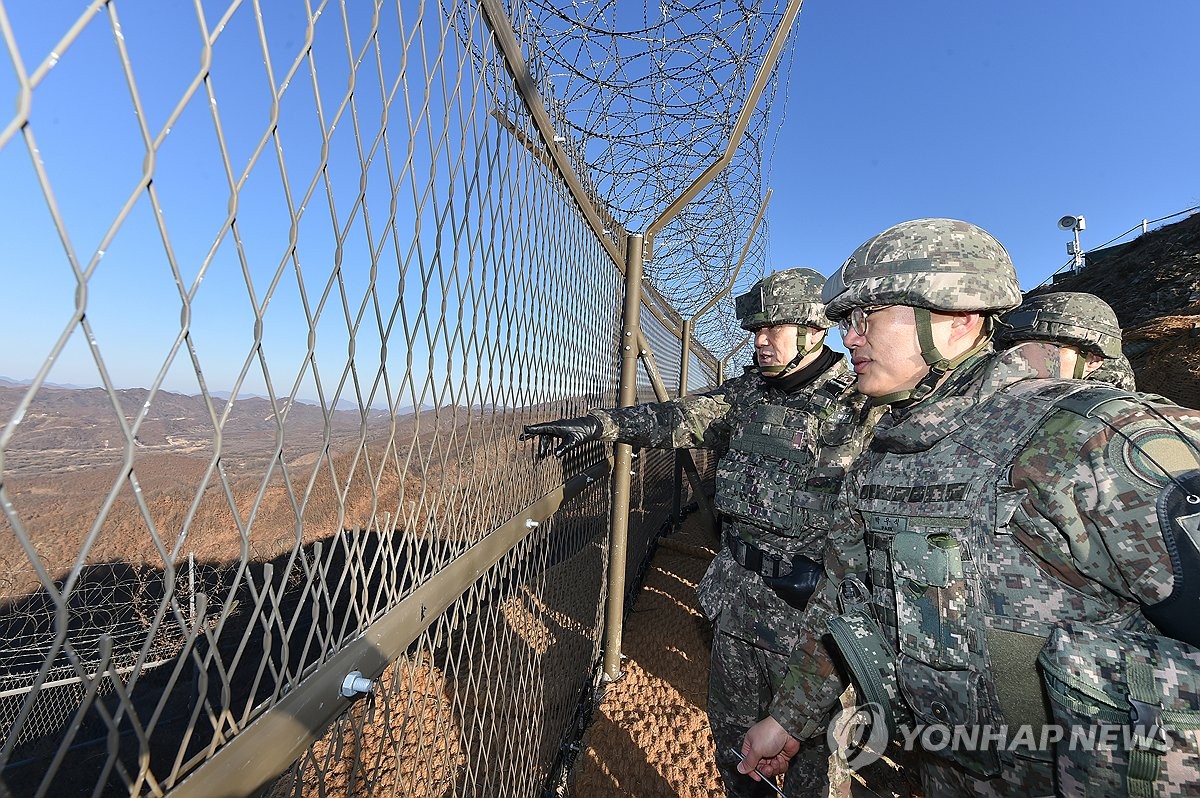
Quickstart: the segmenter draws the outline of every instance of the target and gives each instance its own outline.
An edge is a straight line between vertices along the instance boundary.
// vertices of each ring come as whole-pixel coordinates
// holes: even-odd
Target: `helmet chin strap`
[[[916,330],[923,360],[929,366],[929,370],[912,389],[900,391],[874,398],[872,403],[876,405],[894,404],[900,402],[917,402],[927,397],[936,387],[945,375],[988,346],[991,340],[992,324],[992,317],[986,317],[985,326],[986,335],[977,345],[955,358],[948,358],[941,354],[934,341],[932,329],[932,314],[928,308],[914,307],[915,322]]]
[[[810,346],[808,340],[812,331],[806,326],[798,324],[797,345],[797,353],[788,363],[781,366],[758,366],[760,374],[765,377],[779,377],[794,369],[807,355],[823,346],[824,335],[814,336],[815,340]]]
[[[1086,354],[1081,351],[1077,353],[1077,358],[1074,365],[1073,374],[1072,378],[1078,380],[1084,378],[1087,364]]]

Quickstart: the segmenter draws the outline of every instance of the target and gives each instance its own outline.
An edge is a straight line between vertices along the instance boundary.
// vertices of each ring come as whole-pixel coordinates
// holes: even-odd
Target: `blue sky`
[[[1200,105],[1198,101],[1200,4],[1191,0],[1149,0],[1133,3],[1110,0],[808,0],[799,19],[784,123],[773,155],[770,269],[807,266],[829,274],[864,240],[894,223],[918,217],[947,216],[974,222],[995,235],[1010,250],[1025,290],[1038,285],[1068,259],[1065,247],[1071,237],[1055,224],[1065,214],[1086,216],[1082,247],[1095,247],[1138,223],[1200,204]]]
[[[1140,222],[1200,204],[1196,43],[1200,38],[1200,1],[1072,0],[808,0],[799,18],[786,81],[772,107],[785,110],[772,154],[769,270],[805,265],[829,274],[863,240],[897,221],[924,216],[953,216],[980,224],[1010,248],[1025,288],[1035,287],[1066,260],[1067,235],[1054,224],[1064,214],[1085,214],[1084,248],[1097,245]],[[387,179],[377,158],[369,188],[373,229],[353,210],[360,160],[348,111],[330,138],[332,189],[313,179],[320,143],[309,73],[301,68],[281,103],[279,120],[293,202],[310,204],[299,234],[303,278],[283,256],[290,223],[271,142],[240,190],[241,254],[230,235],[215,240],[228,211],[226,177],[204,90],[181,112],[157,157],[155,186],[183,287],[195,292],[191,328],[209,390],[228,390],[244,370],[246,391],[263,393],[262,370],[251,352],[255,303],[264,306],[263,339],[275,392],[313,397],[317,386],[303,365],[308,313],[326,303],[316,327],[324,393],[344,380],[349,327],[361,321],[354,358],[368,382],[379,361],[379,334],[365,299],[393,305],[400,290],[394,279],[366,296],[368,239],[378,251]],[[102,12],[60,58],[34,96],[32,130],[81,268],[86,267],[141,175],[143,148],[109,21]],[[0,148],[0,237],[6,249],[0,264],[0,376],[31,378],[64,332],[74,305],[74,280],[20,134]],[[150,203],[140,198],[99,260],[88,286],[88,319],[117,387],[148,385],[167,364],[180,327],[180,300]],[[198,22],[192,4],[117,3],[150,134],[158,135],[198,68]],[[238,177],[263,136],[269,92],[260,37],[247,4],[220,33],[211,72],[232,170]],[[418,381],[448,364],[463,370],[463,341],[452,341],[469,284],[437,296],[413,298],[408,324],[422,348],[411,367]],[[5,3],[27,72],[42,62],[82,7],[82,3]],[[275,82],[281,83],[306,32],[300,4],[262,3]],[[326,20],[316,28],[323,109],[327,124],[336,114],[350,73],[339,27]],[[59,383],[98,384],[85,337],[75,329],[47,379]],[[436,104],[469,132],[486,109],[452,99],[453,80],[438,80]],[[199,390],[190,358],[181,350],[166,369],[165,387],[189,393]],[[368,145],[379,117],[377,82],[374,92],[359,91],[358,122]],[[0,109],[16,108],[14,68],[0,46]],[[410,207],[431,157],[419,148],[405,189]],[[342,284],[329,280],[337,237],[344,237]],[[208,26],[217,25],[225,3],[202,3]],[[416,138],[427,143],[440,118],[424,118]],[[382,69],[391,84],[401,65],[390,58]],[[470,268],[449,280],[473,280]]]
[[[208,2],[199,14],[189,3],[115,3],[120,32],[102,10],[66,48],[55,45],[82,10],[80,3],[22,4],[7,9],[25,73],[32,73],[57,49],[58,60],[34,92],[29,124],[46,181],[36,175],[30,144],[19,134],[0,149],[0,240],[6,241],[0,313],[0,339],[10,343],[0,353],[0,376],[32,378],[65,333],[69,337],[46,379],[59,384],[99,385],[99,373],[90,349],[98,350],[116,387],[148,386],[162,374],[166,389],[198,394],[199,378],[186,349],[178,349],[183,292],[190,296],[189,328],[207,390],[266,393],[268,374],[274,394],[358,401],[348,365],[350,349],[367,401],[378,406],[381,327],[408,323],[419,346],[407,348],[390,339],[391,388],[415,404],[427,401],[404,375],[441,382],[450,368],[464,369],[463,301],[478,270],[461,268],[442,278],[448,289],[421,293],[421,272],[446,268],[429,255],[439,247],[431,210],[416,234],[412,206],[426,188],[432,145],[448,129],[437,169],[468,169],[446,154],[469,150],[457,139],[474,131],[464,117],[486,117],[483,101],[468,102],[472,77],[457,87],[453,73],[425,79],[419,54],[412,57],[392,110],[393,174],[376,136],[381,124],[381,84],[395,88],[401,70],[399,32],[396,6],[384,9],[381,21],[390,55],[381,66],[365,43],[371,14],[351,14],[347,36],[337,6],[328,6],[314,30],[315,81],[307,59],[296,61],[305,41],[307,17],[302,3],[263,3],[266,50],[250,3],[222,22],[228,3]],[[86,306],[95,345],[70,321],[77,294],[68,250],[82,271],[88,271]],[[203,30],[219,30],[207,78],[215,96],[200,87],[175,118],[171,117],[200,72]],[[436,96],[436,110],[411,123],[417,145],[405,164],[405,107],[422,106],[427,91]],[[154,161],[155,206],[140,184],[146,150],[139,118],[151,139],[163,139]],[[16,106],[16,69],[0,58],[0,95]],[[266,138],[273,86],[287,86],[278,107],[278,138]],[[401,196],[395,224],[399,253],[391,245],[388,186],[396,183]],[[352,57],[364,60],[353,105],[345,103]],[[136,113],[117,44],[124,44],[142,109]],[[289,200],[302,216],[295,233],[299,259],[289,256]],[[423,30],[433,54],[441,49],[436,7]],[[64,245],[42,193],[48,183],[69,242]],[[374,227],[357,204],[363,161],[369,159],[366,199]],[[311,318],[321,385],[305,362]],[[227,228],[232,182],[237,183],[237,235]],[[374,252],[386,277],[368,289]],[[402,289],[408,318],[388,317]],[[403,289],[397,283],[398,259],[411,265]],[[436,191],[461,197],[463,181],[448,189],[444,179]],[[265,370],[252,344],[260,328]],[[458,59],[451,36],[448,59]]]

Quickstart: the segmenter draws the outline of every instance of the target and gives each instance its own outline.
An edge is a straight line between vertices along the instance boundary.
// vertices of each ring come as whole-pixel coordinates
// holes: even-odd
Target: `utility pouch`
[[[1200,752],[1197,742],[1200,725],[1200,650],[1176,640],[1149,634],[1116,630],[1078,622],[1065,622],[1053,629],[1038,659],[1055,719],[1063,737],[1054,744],[1059,796],[1090,795],[1144,797],[1157,796],[1200,796]]]
[[[900,691],[896,668],[896,653],[871,615],[866,603],[867,589],[859,580],[851,578],[842,583],[840,589],[843,614],[828,620],[828,632],[850,673],[862,704],[876,706],[886,724],[889,739],[898,739],[900,727],[912,725],[912,715]]]
[[[825,573],[822,565],[803,555],[796,554],[792,558],[792,567],[789,574],[777,577],[762,575],[762,581],[784,601],[794,608],[802,610],[806,607],[820,580]]]

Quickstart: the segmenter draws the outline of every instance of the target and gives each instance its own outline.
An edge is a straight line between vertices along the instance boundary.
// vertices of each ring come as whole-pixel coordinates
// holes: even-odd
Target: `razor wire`
[[[566,2],[559,0],[523,0],[518,18],[531,41],[536,41],[537,64],[554,90],[553,101],[560,110],[564,134],[617,218],[630,230],[642,230],[725,148],[732,126],[787,4],[770,0],[668,0],[656,3]],[[644,273],[678,310],[689,317],[729,283],[769,180],[775,131],[769,108],[782,116],[786,102],[773,102],[781,80],[776,70],[731,164],[673,220],[658,240]],[[715,312],[698,320],[695,337],[721,356],[743,336],[734,319],[732,297],[724,298]],[[739,284],[747,286],[763,275],[766,258],[766,235],[754,238]]]
[[[615,402],[622,279],[562,181],[537,148],[538,133],[477,3],[196,3],[193,7],[96,0],[83,9],[0,2],[0,88],[15,110],[0,128],[0,165],[6,186],[0,229],[23,267],[4,271],[5,294],[15,301],[0,334],[23,342],[38,364],[0,391],[0,627],[5,643],[0,662],[0,777],[14,795],[160,795],[205,788],[193,781],[392,612],[532,503],[606,457],[598,444],[562,461],[537,461],[517,437],[524,424]],[[570,735],[574,709],[595,685],[606,593],[608,500],[605,482],[595,481],[448,602],[376,680],[369,696],[346,704],[332,725],[269,789],[271,795],[534,795],[545,783]],[[645,451],[636,461],[629,569],[638,567],[666,517],[672,455]],[[672,330],[651,319],[644,324],[676,389],[680,343]],[[710,361],[693,352],[690,383],[715,383]]]

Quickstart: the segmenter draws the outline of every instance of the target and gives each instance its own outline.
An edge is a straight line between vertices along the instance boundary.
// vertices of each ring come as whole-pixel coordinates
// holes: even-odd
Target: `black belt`
[[[804,609],[824,574],[824,570],[821,564],[803,555],[797,554],[787,560],[770,555],[743,540],[736,534],[726,533],[724,537],[726,545],[736,562],[744,568],[760,576],[764,584],[777,594],[786,603],[797,609]]]
[[[791,573],[793,565],[791,559],[784,559],[770,555],[753,545],[746,542],[738,535],[728,532],[724,536],[726,546],[730,551],[735,561],[744,568],[763,577],[777,578],[785,576]]]

